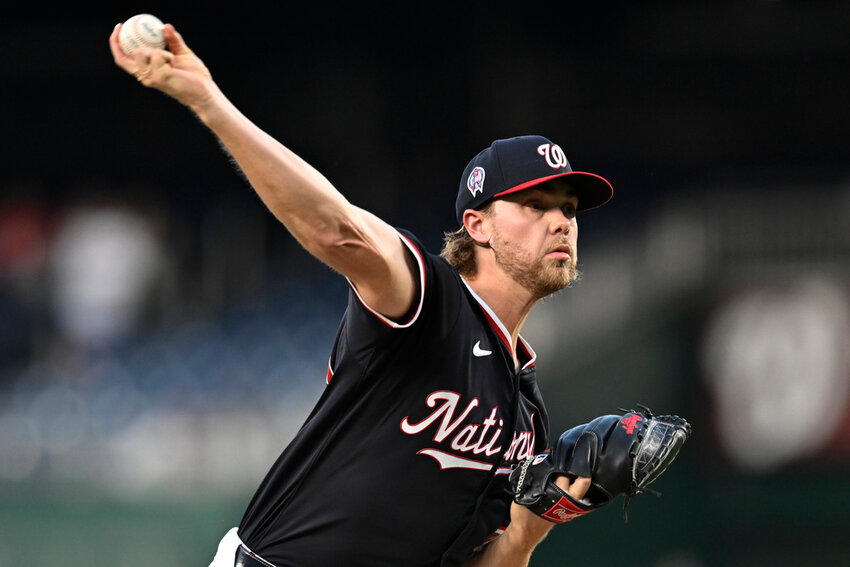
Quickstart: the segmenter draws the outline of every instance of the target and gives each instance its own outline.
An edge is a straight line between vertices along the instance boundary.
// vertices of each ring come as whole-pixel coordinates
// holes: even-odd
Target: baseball
[[[163,34],[164,23],[156,17],[150,14],[138,14],[128,19],[122,26],[119,36],[119,44],[123,52],[129,55],[138,48],[142,47],[164,49],[166,44]]]

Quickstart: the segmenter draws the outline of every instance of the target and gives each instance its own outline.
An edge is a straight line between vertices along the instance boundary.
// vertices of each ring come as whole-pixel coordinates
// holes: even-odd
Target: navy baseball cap
[[[498,139],[472,159],[466,167],[461,178],[456,203],[456,214],[458,222],[462,224],[463,214],[466,209],[478,209],[494,198],[523,190],[554,179],[563,178],[570,184],[578,198],[578,210],[586,210],[601,206],[611,199],[613,192],[612,186],[605,178],[592,173],[573,171],[562,149],[547,138],[537,135],[528,135],[504,139]]]

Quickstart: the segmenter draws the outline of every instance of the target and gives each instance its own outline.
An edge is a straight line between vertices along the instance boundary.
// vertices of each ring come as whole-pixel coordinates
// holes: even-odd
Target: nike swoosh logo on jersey
[[[480,346],[480,341],[475,343],[473,350],[473,355],[477,357],[483,357],[492,354],[492,351],[484,349]]]

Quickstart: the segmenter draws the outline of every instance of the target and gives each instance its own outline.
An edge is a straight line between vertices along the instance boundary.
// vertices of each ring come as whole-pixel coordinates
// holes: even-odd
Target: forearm
[[[206,66],[183,41],[182,37],[171,24],[164,24],[163,33],[168,49],[138,48],[130,54],[124,52],[119,44],[120,24],[113,29],[109,42],[115,63],[146,87],[159,90],[190,108],[217,137],[236,162],[266,205],[298,239],[307,242],[326,236],[333,241],[344,224],[362,225],[359,212],[317,171],[258,127],[240,112],[219,89]]]
[[[528,565],[533,551],[536,547],[548,534],[555,524],[536,516],[526,509],[513,503],[511,516],[512,520],[503,533],[484,546],[465,563],[463,567],[524,567]]]
[[[362,298],[373,308],[390,317],[400,316],[409,310],[416,290],[411,259],[395,230],[379,218],[353,205],[319,172],[293,152],[257,126],[239,111],[210,80],[207,86],[207,94],[190,107],[218,138],[267,207],[311,254],[337,271],[347,276],[358,289]]]
[[[232,104],[213,82],[209,82],[207,95],[190,107],[200,119],[216,136],[267,207],[309,251],[316,253],[316,246],[328,245],[341,239],[359,213],[323,175],[293,152],[256,125]]]
[[[169,49],[138,48],[131,54],[124,53],[119,44],[120,24],[113,29],[109,42],[115,63],[145,86],[162,91],[190,108],[220,141],[267,207],[300,243],[317,258],[349,278],[369,304],[383,314],[393,316],[405,313],[412,303],[416,289],[412,260],[395,230],[376,216],[354,206],[321,174],[289,149],[262,130],[238,110],[219,89],[205,65],[186,44],[171,23],[162,28]]]

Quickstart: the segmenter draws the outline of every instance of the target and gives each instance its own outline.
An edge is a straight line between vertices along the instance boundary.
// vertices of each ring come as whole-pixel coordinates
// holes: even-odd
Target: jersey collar
[[[514,357],[515,353],[510,338],[510,334],[492,309],[471,287],[462,275],[461,280],[484,312],[489,322],[496,333]],[[530,367],[534,365],[536,361],[536,354],[527,341],[520,335],[518,338],[518,346],[521,350],[522,358],[528,359],[522,364],[522,369]]]

